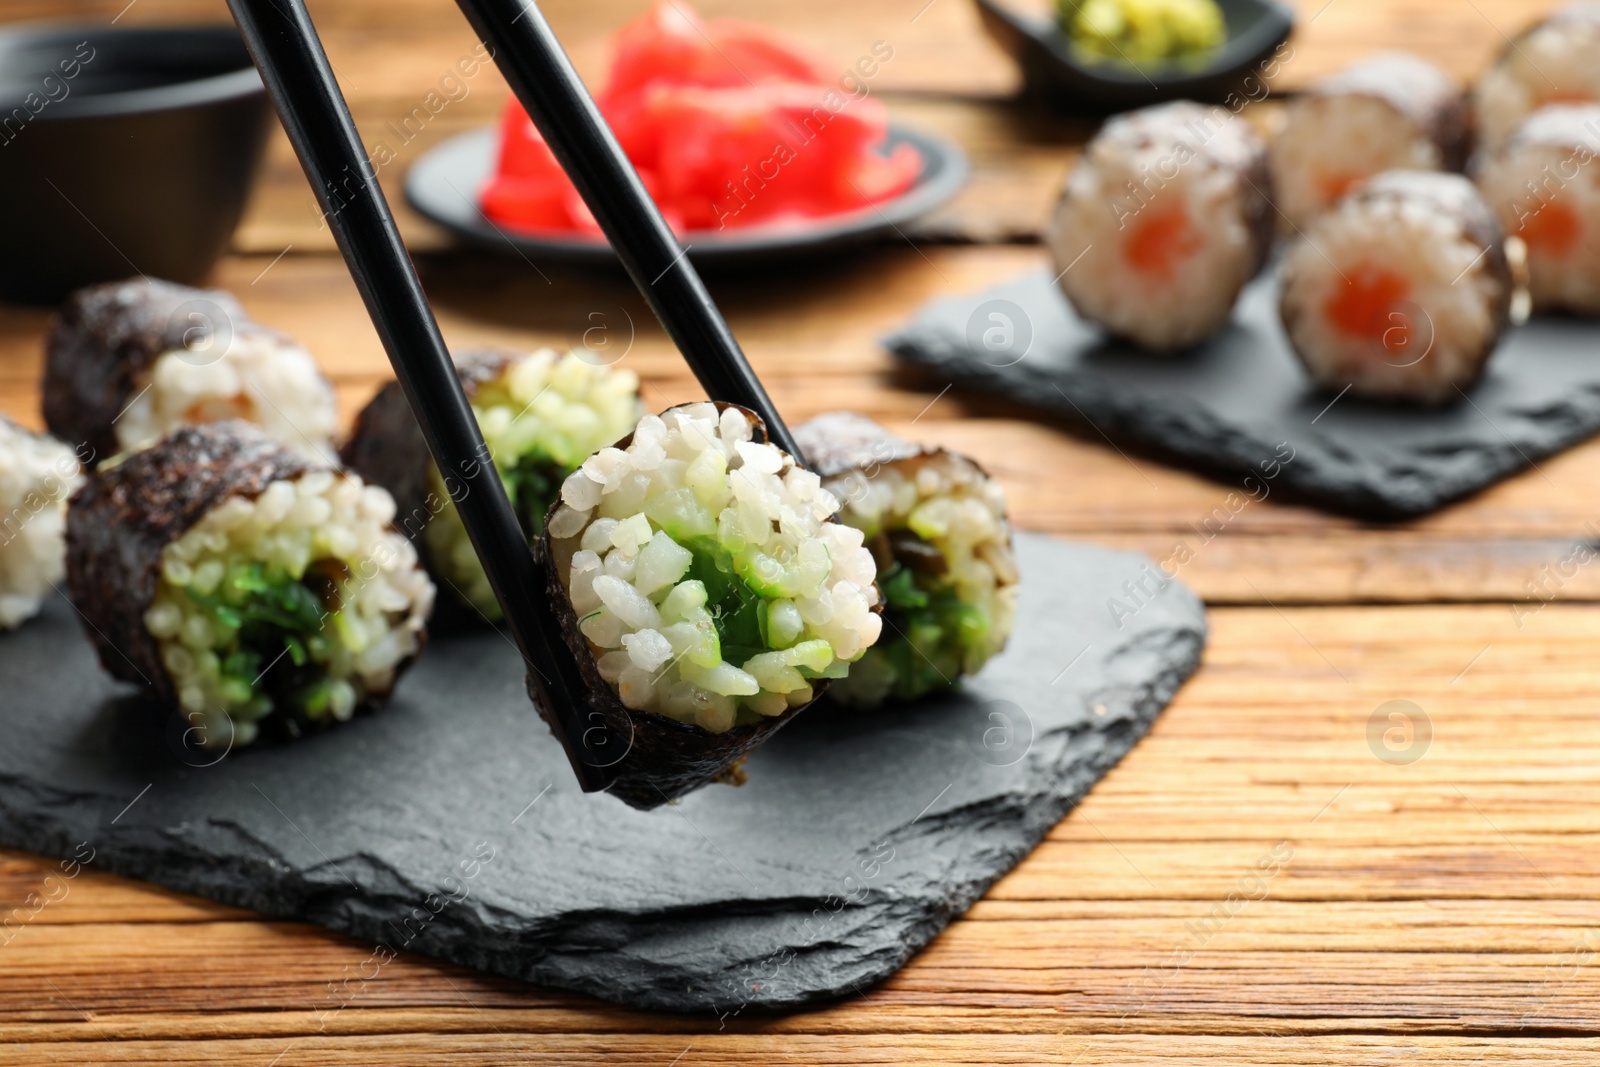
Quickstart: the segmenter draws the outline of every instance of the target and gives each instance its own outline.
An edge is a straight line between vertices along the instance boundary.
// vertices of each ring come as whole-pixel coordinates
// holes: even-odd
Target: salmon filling
[[[1166,280],[1171,279],[1181,263],[1202,249],[1202,239],[1183,207],[1176,206],[1155,210],[1148,210],[1135,222],[1123,248],[1124,258],[1131,267],[1149,276]]]
[[[1559,201],[1545,202],[1535,211],[1524,217],[1518,233],[1530,248],[1557,257],[1565,257],[1574,249],[1580,236],[1581,224],[1578,214],[1572,207]]]
[[[1323,315],[1330,325],[1345,335],[1368,340],[1395,354],[1402,353],[1410,340],[1411,326],[1394,308],[1409,295],[1410,284],[1404,276],[1384,268],[1365,265],[1347,273],[1344,285],[1338,287],[1324,304]]]
[[[1339,200],[1370,175],[1365,173],[1347,171],[1323,172],[1316,181],[1319,195],[1324,206],[1330,205]]]

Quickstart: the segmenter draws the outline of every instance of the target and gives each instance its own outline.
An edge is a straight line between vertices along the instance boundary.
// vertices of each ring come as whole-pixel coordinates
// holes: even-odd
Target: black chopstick
[[[530,680],[584,790],[603,790],[613,776],[581,756],[578,746],[589,734],[583,719],[585,687],[545,592],[544,580],[513,511],[409,257],[302,0],[229,0],[229,4],[371,317],[499,601],[516,642],[531,671]]]
[[[804,457],[674,234],[654,204],[534,0],[456,0],[478,35],[494,48],[494,60],[591,211],[634,282],[712,399],[742,405],[756,412],[766,424],[771,440],[803,464]]]

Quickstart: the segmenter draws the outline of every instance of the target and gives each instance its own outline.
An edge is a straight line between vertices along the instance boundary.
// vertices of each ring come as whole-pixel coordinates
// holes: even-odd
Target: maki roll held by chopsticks
[[[249,744],[264,727],[293,736],[342,721],[386,701],[402,672],[422,649],[434,591],[409,542],[391,527],[395,506],[388,492],[284,447],[250,424],[236,421],[180,429],[152,447],[93,473],[71,500],[67,521],[68,589],[107,670],[121,680],[143,684],[165,705],[182,711],[208,747]]]
[[[1529,115],[1545,106],[1600,101],[1600,3],[1578,2],[1560,8],[1507,41],[1499,56],[1474,84],[1472,98],[1479,140],[1491,151],[1498,150]]]
[[[90,448],[92,464],[153,443],[177,427],[236,419],[253,422],[287,448],[324,460],[332,458],[338,415],[332,387],[308,352],[288,338],[253,321],[231,294],[217,290],[202,290],[151,279],[134,279],[79,289],[62,306],[47,335],[43,401],[46,424],[57,438]]]
[[[1560,310],[1589,315],[1600,314],[1600,184],[1595,180],[1593,164],[1600,153],[1600,104],[1548,106],[1529,117],[1503,147],[1482,159],[1475,181],[1506,230],[1523,241],[1532,306],[1536,310]]]
[[[47,594],[63,579],[65,571],[64,535],[67,499],[81,480],[79,459],[72,449],[45,434],[33,433],[0,415],[0,631],[14,629],[38,613]]]
[[[651,807],[725,773],[793,713],[813,700],[827,680],[841,678],[880,636],[876,566],[861,532],[832,520],[839,503],[817,477],[767,440],[763,423],[743,407],[698,402],[644,417],[629,440],[597,452],[567,479],[545,526],[541,550],[550,572],[550,594],[568,623],[567,642],[590,684],[592,706],[632,747],[611,792],[632,804]]]
[[[1373,398],[1435,404],[1451,401],[1478,380],[1509,318],[1514,286],[1501,225],[1471,183],[1459,175],[1397,169],[1376,176],[1318,219],[1289,250],[1284,261],[1279,310],[1291,344],[1316,384]]]
[[[1470,114],[1462,88],[1439,67],[1404,51],[1374,54],[1316,83],[1289,104],[1284,127],[1271,142],[1270,157],[1276,201],[1292,228],[1302,227],[1372,175],[1391,169],[1461,170],[1470,147]]]
[[[946,687],[977,671],[1006,645],[1014,622],[1018,575],[1004,496],[999,486],[977,464],[961,455],[908,443],[865,417],[840,411],[819,416],[796,428],[797,439],[828,490],[842,503],[838,520],[862,532],[877,564],[877,580],[884,598],[884,634],[843,679],[830,686],[829,698],[851,707],[875,707],[887,701],[909,701]]]
[[[629,435],[643,413],[638,396],[638,378],[632,371],[613,369],[587,360],[577,351],[561,356],[548,349],[530,353],[495,350],[473,350],[455,356],[456,367],[477,421],[527,538],[536,539],[565,478],[593,453]],[[423,561],[446,595],[495,621],[502,617],[500,607],[453,502],[462,487],[457,479],[446,479],[430,457],[422,432],[398,382],[387,384],[359,415],[353,434],[341,450],[345,465],[370,483],[383,486],[394,495],[398,508],[397,525],[420,546]]]
[[[1046,234],[1058,285],[1080,317],[1152,351],[1174,351],[1202,342],[1225,326],[1240,290],[1264,265],[1274,229],[1264,144],[1248,125],[1224,109],[1181,101],[1137,110],[1111,118],[1087,146],[1065,182]]]

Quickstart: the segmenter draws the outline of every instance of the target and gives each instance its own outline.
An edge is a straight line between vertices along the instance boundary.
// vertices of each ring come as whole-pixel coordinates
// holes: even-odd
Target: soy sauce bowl
[[[269,132],[270,105],[241,37],[232,25],[137,27],[56,23],[0,29],[0,300],[35,304],[55,302],[79,286],[141,274],[189,283],[203,278],[226,249],[241,214]]]
[[[1210,52],[1195,59],[1134,64],[1113,60],[1098,61],[1081,56],[1053,17],[1021,13],[1007,6],[1004,0],[975,0],[985,31],[1017,61],[1024,79],[1024,94],[1059,111],[1087,115],[1104,115],[1175,99],[1224,102],[1232,92],[1247,91],[1246,78],[1270,73],[1276,50],[1287,40],[1294,26],[1293,12],[1277,0],[1218,0],[1227,26],[1227,39]]]

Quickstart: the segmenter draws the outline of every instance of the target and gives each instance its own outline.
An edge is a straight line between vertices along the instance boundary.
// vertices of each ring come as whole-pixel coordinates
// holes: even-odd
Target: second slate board
[[[55,598],[41,618],[0,640],[0,842],[343,931],[374,945],[372,967],[401,949],[644,1008],[730,1015],[789,1009],[862,991],[894,972],[1028,851],[1140,737],[1198,663],[1205,636],[1204,610],[1186,586],[1163,579],[1147,558],[1031,535],[1017,538],[1023,587],[1012,645],[959,691],[907,710],[866,716],[817,707],[802,715],[750,759],[745,787],[711,786],[649,813],[578,791],[563,754],[527,701],[517,651],[493,630],[436,639],[386,710],[298,743],[241,751],[203,767],[213,757],[168,746],[181,735],[99,671],[70,604]],[[311,1009],[324,1014],[361,1001],[365,981],[327,974],[331,994]]]
[[[1575,318],[1539,317],[1507,333],[1481,381],[1454,404],[1439,408],[1379,404],[1312,388],[1289,347],[1277,315],[1277,274],[1271,269],[1244,290],[1227,330],[1193,351],[1173,356],[1152,355],[1106,337],[1079,319],[1043,270],[979,293],[930,303],[886,343],[896,355],[952,381],[1047,409],[1073,422],[1250,491],[1264,473],[1299,500],[1362,518],[1392,520],[1420,516],[1526,468],[1600,431],[1600,324]]]

